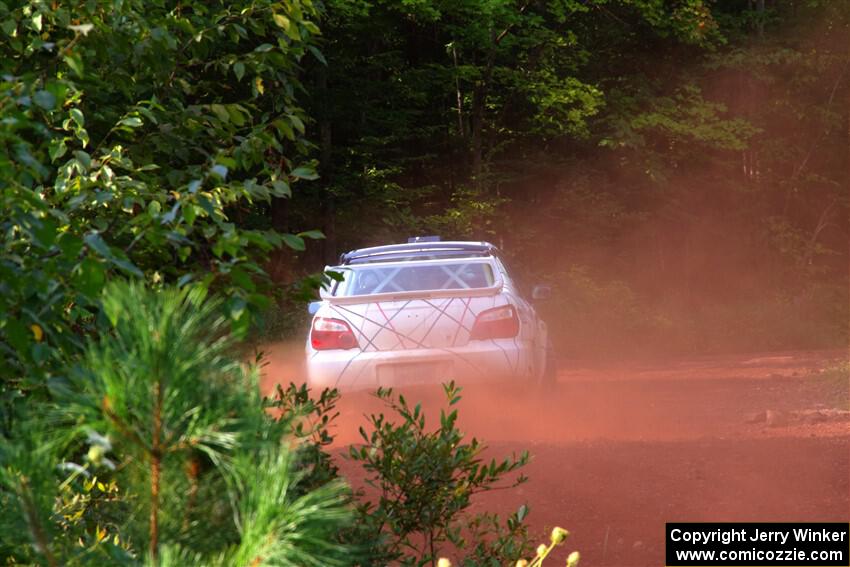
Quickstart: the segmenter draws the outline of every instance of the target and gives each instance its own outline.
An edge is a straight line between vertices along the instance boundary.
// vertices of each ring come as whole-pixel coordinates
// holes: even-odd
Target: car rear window
[[[360,266],[354,266],[341,270],[344,280],[339,283],[334,291],[334,296],[354,296],[400,292],[471,289],[491,287],[495,282],[492,266],[485,262],[442,262],[435,264]]]

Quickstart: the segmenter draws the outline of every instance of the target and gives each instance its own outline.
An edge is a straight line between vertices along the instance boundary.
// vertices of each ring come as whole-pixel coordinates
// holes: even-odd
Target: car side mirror
[[[535,285],[532,291],[532,299],[536,301],[544,301],[550,299],[552,291],[551,286],[542,284],[538,284],[540,285]]]
[[[322,301],[310,301],[307,306],[308,312],[310,315],[314,315],[319,309],[321,307]]]

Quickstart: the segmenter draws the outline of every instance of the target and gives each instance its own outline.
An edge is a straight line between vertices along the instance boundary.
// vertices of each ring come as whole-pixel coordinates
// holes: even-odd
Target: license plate
[[[426,383],[434,383],[447,381],[446,364],[436,363],[411,363],[409,364],[400,364],[384,365],[379,367],[379,380],[382,385],[394,385],[399,386]]]

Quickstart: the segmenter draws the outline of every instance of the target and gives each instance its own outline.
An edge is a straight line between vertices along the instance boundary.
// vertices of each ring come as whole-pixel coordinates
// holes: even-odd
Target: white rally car
[[[427,383],[516,379],[538,384],[555,380],[556,371],[546,327],[533,306],[519,294],[495,246],[486,242],[440,242],[430,238],[426,241],[415,239],[408,243],[355,250],[342,255],[338,266],[326,268],[342,275],[341,281],[334,282],[310,308],[314,315],[306,347],[306,367],[309,387],[317,389],[328,387],[349,390]],[[549,293],[547,286],[536,286],[533,295],[535,299],[545,299]]]

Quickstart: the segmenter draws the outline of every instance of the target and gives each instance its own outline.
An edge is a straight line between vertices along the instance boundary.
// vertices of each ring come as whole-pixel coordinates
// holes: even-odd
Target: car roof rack
[[[346,265],[379,262],[461,257],[491,256],[498,254],[495,246],[487,242],[449,241],[419,241],[405,244],[397,244],[358,249],[340,255],[339,265]]]

